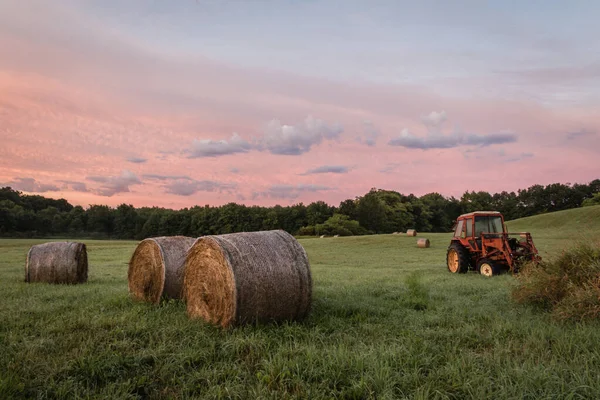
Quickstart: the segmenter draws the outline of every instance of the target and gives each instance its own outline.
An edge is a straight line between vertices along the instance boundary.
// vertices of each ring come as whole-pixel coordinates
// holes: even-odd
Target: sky
[[[157,206],[177,209],[209,204],[285,205],[323,200],[333,205],[363,195],[374,187],[419,195],[434,192],[459,198],[466,190],[513,191],[536,184],[585,183],[600,177],[600,7],[599,1],[479,1],[237,0],[82,0],[42,1],[0,0],[0,186],[69,201],[85,207],[91,204]]]

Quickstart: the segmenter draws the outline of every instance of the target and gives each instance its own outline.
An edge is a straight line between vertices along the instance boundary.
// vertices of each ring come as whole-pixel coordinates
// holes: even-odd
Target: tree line
[[[0,237],[34,237],[57,236],[126,239],[140,239],[156,236],[184,235],[195,237],[212,234],[279,229],[298,235],[358,235],[374,233],[390,233],[411,228],[427,232],[449,232],[457,215],[477,210],[494,210],[502,212],[507,220],[600,203],[600,178],[585,184],[563,184],[535,185],[513,192],[490,193],[483,191],[466,191],[459,199],[432,192],[419,197],[412,194],[404,195],[395,191],[372,188],[366,195],[342,201],[336,208],[320,200],[306,205],[302,203],[286,206],[262,207],[231,203],[220,206],[198,206],[176,210],[154,207],[136,208],[126,203],[114,208],[104,205],[91,205],[86,209],[80,206],[74,206],[64,199],[52,199],[37,195],[27,195],[8,187],[0,188]]]

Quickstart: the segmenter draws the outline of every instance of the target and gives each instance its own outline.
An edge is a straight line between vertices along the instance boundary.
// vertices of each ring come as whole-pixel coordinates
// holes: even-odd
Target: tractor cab
[[[497,233],[505,233],[506,229],[502,214],[498,212],[475,212],[459,216],[456,222],[454,230],[454,237],[462,242],[471,246],[472,248],[477,242],[477,240],[481,241],[481,235],[484,233],[490,234]],[[477,247],[481,247],[480,243]]]
[[[453,234],[447,256],[447,265],[450,272],[464,272],[475,269],[484,275],[489,276],[505,271],[517,272],[520,265],[527,260],[536,262],[540,260],[531,236],[528,232],[508,233],[502,214],[496,211],[477,211],[458,216],[453,229]]]

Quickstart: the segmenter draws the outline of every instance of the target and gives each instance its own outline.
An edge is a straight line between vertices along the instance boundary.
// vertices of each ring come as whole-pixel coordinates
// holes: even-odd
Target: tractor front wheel
[[[496,262],[492,260],[485,258],[483,258],[477,263],[477,267],[481,275],[483,275],[487,277],[491,277],[499,274],[500,273],[500,269]]]
[[[464,273],[468,272],[469,268],[469,253],[460,243],[454,243],[449,246],[447,253],[447,264],[448,270],[452,273]]]

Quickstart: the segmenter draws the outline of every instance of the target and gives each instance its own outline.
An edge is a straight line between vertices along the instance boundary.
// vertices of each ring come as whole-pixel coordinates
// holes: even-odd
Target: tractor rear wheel
[[[449,247],[447,253],[447,264],[448,270],[452,273],[466,273],[469,269],[470,262],[469,258],[469,254],[467,250],[459,243],[452,243]]]
[[[477,267],[481,275],[488,277],[496,276],[500,273],[500,269],[497,263],[492,260],[485,258],[483,258],[477,262]]]

